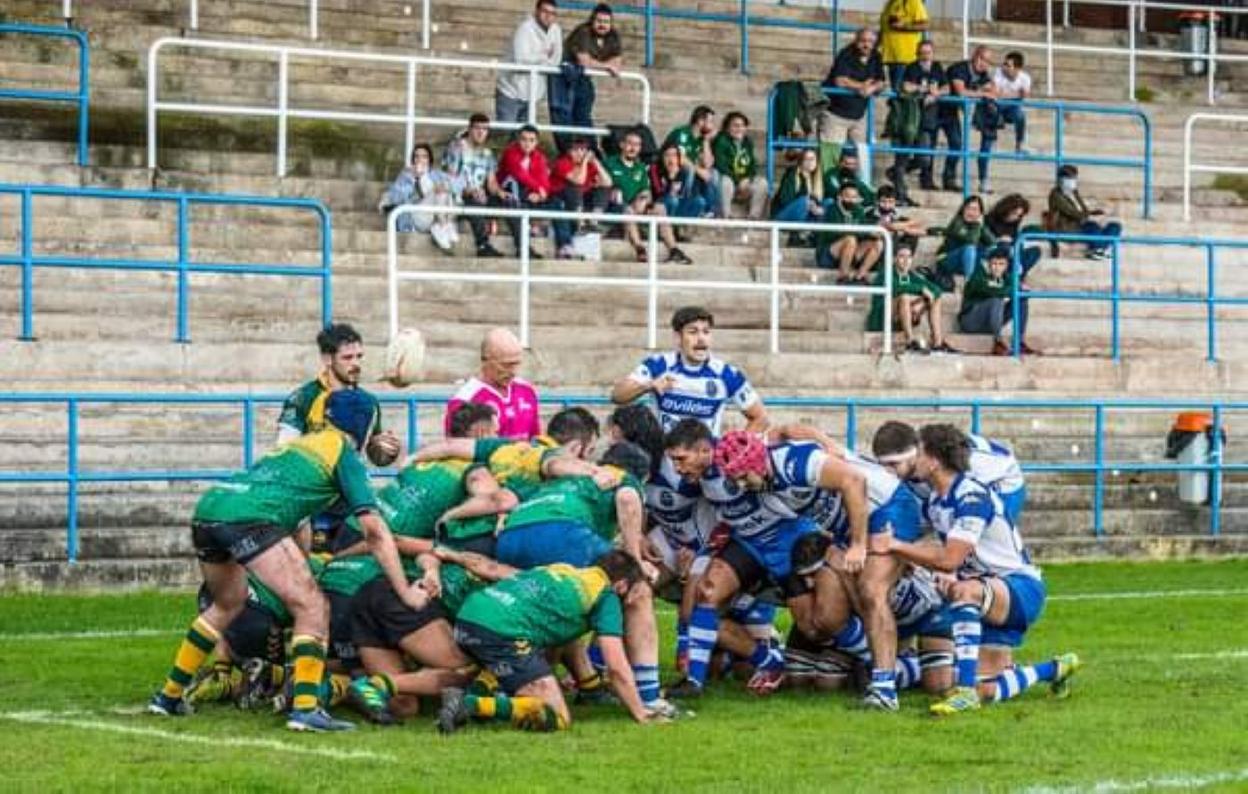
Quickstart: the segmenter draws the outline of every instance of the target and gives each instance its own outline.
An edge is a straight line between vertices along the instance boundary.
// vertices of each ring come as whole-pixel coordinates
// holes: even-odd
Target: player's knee
[[[966,602],[967,603],[979,603],[981,595],[981,586],[978,582],[971,580],[957,582],[950,586],[948,593],[949,600],[956,603]]]

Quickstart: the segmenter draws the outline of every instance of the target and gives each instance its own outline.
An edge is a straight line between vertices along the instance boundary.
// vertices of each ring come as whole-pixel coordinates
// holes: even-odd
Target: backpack
[[[620,145],[625,135],[631,132],[635,132],[640,135],[642,143],[639,160],[647,165],[653,163],[657,158],[659,149],[653,132],[649,126],[644,124],[629,125],[625,124],[608,124],[607,128],[609,133],[602,143],[603,151],[606,156],[618,155],[620,151]]]

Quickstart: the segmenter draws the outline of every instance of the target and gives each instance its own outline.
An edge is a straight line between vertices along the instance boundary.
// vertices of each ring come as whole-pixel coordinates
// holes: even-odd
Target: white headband
[[[918,456],[918,448],[913,446],[899,452],[877,457],[877,461],[882,464],[893,464],[905,462],[913,459]]]

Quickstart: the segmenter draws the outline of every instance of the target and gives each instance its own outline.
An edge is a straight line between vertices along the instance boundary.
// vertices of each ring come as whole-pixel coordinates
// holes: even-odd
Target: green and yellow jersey
[[[460,565],[448,563],[443,563],[440,570],[441,593],[439,600],[450,615],[455,616],[459,613],[468,597],[472,594],[492,584],[476,576]]]
[[[623,636],[623,614],[620,599],[611,588],[607,575],[600,567],[578,569],[562,563],[524,571],[469,595],[459,611],[457,619],[510,639],[525,640],[538,647],[553,647],[563,645],[591,631],[601,636]]]
[[[199,500],[193,513],[193,521],[235,524],[260,524],[274,526],[293,533],[301,521],[328,508],[340,499],[351,514],[376,509],[377,505],[364,465],[344,434],[333,428],[304,435],[269,452],[249,469],[211,487]]]
[[[279,418],[279,429],[301,434],[318,431],[326,428],[325,407],[331,388],[327,373],[323,373],[317,378],[302,385],[290,393],[284,403]],[[374,405],[374,417],[369,436],[382,431],[380,403],[368,392],[360,388],[360,391],[371,399]]]
[[[623,477],[619,487],[603,490],[591,477],[583,476],[567,477],[546,481],[528,498],[507,515],[503,531],[531,525],[553,522],[575,522],[590,528],[594,533],[609,541],[614,540],[618,532],[618,519],[616,513],[616,494],[621,489],[631,489],[644,501],[643,485],[630,474],[621,472]]]
[[[542,482],[542,467],[549,458],[563,453],[557,442],[547,436],[539,436],[529,441],[515,441],[499,438],[479,439],[475,442],[473,463],[485,465],[500,485],[514,492],[522,501],[530,496]]]
[[[318,583],[323,591],[349,597],[353,596],[365,585],[382,576],[384,572],[376,558],[371,553],[344,557],[336,557],[326,565],[318,578]],[[402,568],[409,581],[413,581],[424,576],[423,570],[413,557],[401,557]]]
[[[377,495],[378,509],[395,536],[433,539],[437,520],[444,513],[467,499],[464,476],[472,464],[460,459],[448,459],[414,464],[404,467],[393,482],[382,488]],[[346,523],[354,530],[359,531],[358,520],[351,518]]]

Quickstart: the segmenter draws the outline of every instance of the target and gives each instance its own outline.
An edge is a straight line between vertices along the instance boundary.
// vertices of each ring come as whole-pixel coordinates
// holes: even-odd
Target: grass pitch
[[[1053,701],[1041,687],[1014,701],[943,722],[930,719],[923,694],[905,693],[901,714],[861,713],[850,696],[783,693],[761,702],[743,693],[740,683],[722,682],[697,704],[695,718],[664,726],[636,727],[616,708],[576,709],[573,730],[561,735],[525,735],[503,728],[471,728],[451,738],[438,737],[427,717],[387,730],[364,725],[350,736],[313,736],[288,733],[274,716],[208,706],[189,719],[164,720],[137,713],[162,678],[195,605],[191,593],[78,596],[15,594],[0,596],[0,731],[6,737],[0,790],[29,791],[139,790],[222,791],[531,791],[865,791],[1138,791],[1200,788],[1205,791],[1248,791],[1248,562],[1112,563],[1047,566],[1050,602],[1017,658],[1031,662],[1071,649],[1087,660],[1070,701]],[[665,640],[672,641],[672,612],[660,615]]]

